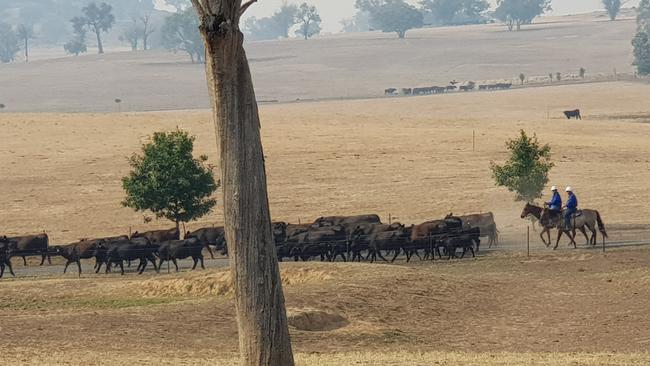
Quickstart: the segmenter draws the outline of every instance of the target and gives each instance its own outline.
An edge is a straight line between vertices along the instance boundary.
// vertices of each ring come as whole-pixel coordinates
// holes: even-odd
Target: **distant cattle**
[[[386,91],[384,92],[386,96],[393,96],[398,94],[398,90],[395,88],[389,88],[384,90]]]
[[[109,272],[112,264],[116,264],[120,266],[121,274],[124,274],[123,262],[139,259],[138,272],[140,275],[145,270],[148,262],[152,263],[156,271],[158,271],[154,254],[158,252],[160,244],[151,242],[146,238],[140,237],[127,240],[122,240],[105,243],[101,246],[105,248],[105,255],[106,271]]]
[[[402,95],[412,95],[412,88],[402,88]]]
[[[577,110],[567,111],[565,111],[563,112],[567,119],[575,118],[576,119],[580,119],[581,121],[581,113],[579,109],[575,109]]]
[[[47,234],[37,234],[39,235],[34,235],[14,237],[8,237],[4,236],[0,237],[0,242],[9,243],[14,248],[11,252],[11,256],[23,257],[24,265],[27,266],[26,257],[29,256],[41,256],[42,260],[40,264],[42,267],[47,257],[49,265],[51,264],[51,260],[48,249],[49,239]]]
[[[463,230],[461,233],[448,235],[444,243],[449,259],[455,258],[457,249],[462,249],[463,251],[460,258],[463,259],[467,251],[471,251],[473,257],[475,257],[474,244],[478,248],[480,245],[480,229],[476,227]]]

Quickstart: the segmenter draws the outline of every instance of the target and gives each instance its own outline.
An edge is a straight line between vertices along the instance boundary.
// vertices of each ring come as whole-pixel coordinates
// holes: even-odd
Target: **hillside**
[[[588,75],[632,72],[631,40],[636,25],[630,17],[612,23],[596,15],[580,15],[545,19],[518,32],[509,32],[500,24],[412,30],[404,41],[391,34],[376,32],[330,36],[308,41],[290,40],[248,43],[246,47],[251,62],[258,99],[264,101],[288,101],[323,98],[349,98],[379,96],[386,87],[407,87],[446,84],[452,79],[465,80],[511,79],[522,73],[532,76],[558,72],[575,74],[580,67],[586,67]],[[133,111],[202,108],[208,106],[203,66],[190,64],[184,55],[157,51],[134,53],[127,52],[35,61],[28,64],[18,63],[0,66],[1,103],[5,104],[10,112],[42,111],[80,111],[93,112],[127,110]],[[119,107],[114,104],[115,97],[124,101]]]

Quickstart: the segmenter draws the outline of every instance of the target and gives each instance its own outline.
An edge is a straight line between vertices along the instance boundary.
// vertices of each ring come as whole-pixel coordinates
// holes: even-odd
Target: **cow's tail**
[[[596,212],[596,217],[599,231],[600,231],[604,238],[606,238],[608,237],[605,227],[600,214],[597,210]]]

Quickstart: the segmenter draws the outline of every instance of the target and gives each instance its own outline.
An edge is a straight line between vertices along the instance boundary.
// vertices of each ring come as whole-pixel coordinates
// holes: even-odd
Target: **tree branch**
[[[244,13],[248,8],[249,7],[254,3],[258,1],[259,0],[250,0],[241,6],[239,13],[240,16],[244,14]]]

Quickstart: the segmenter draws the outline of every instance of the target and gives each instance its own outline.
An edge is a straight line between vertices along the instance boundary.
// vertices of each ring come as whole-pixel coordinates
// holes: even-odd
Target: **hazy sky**
[[[267,16],[273,13],[275,9],[281,6],[283,1],[298,4],[305,1],[311,4],[316,5],[319,10],[323,20],[322,27],[325,32],[337,32],[341,30],[340,20],[351,17],[355,12],[354,4],[356,0],[258,0],[258,2],[249,8],[246,15]],[[560,15],[588,12],[602,8],[601,0],[552,0],[552,6],[554,10],[553,14]],[[637,5],[638,0],[632,0],[627,6]],[[418,3],[418,0],[408,0],[409,2]]]

